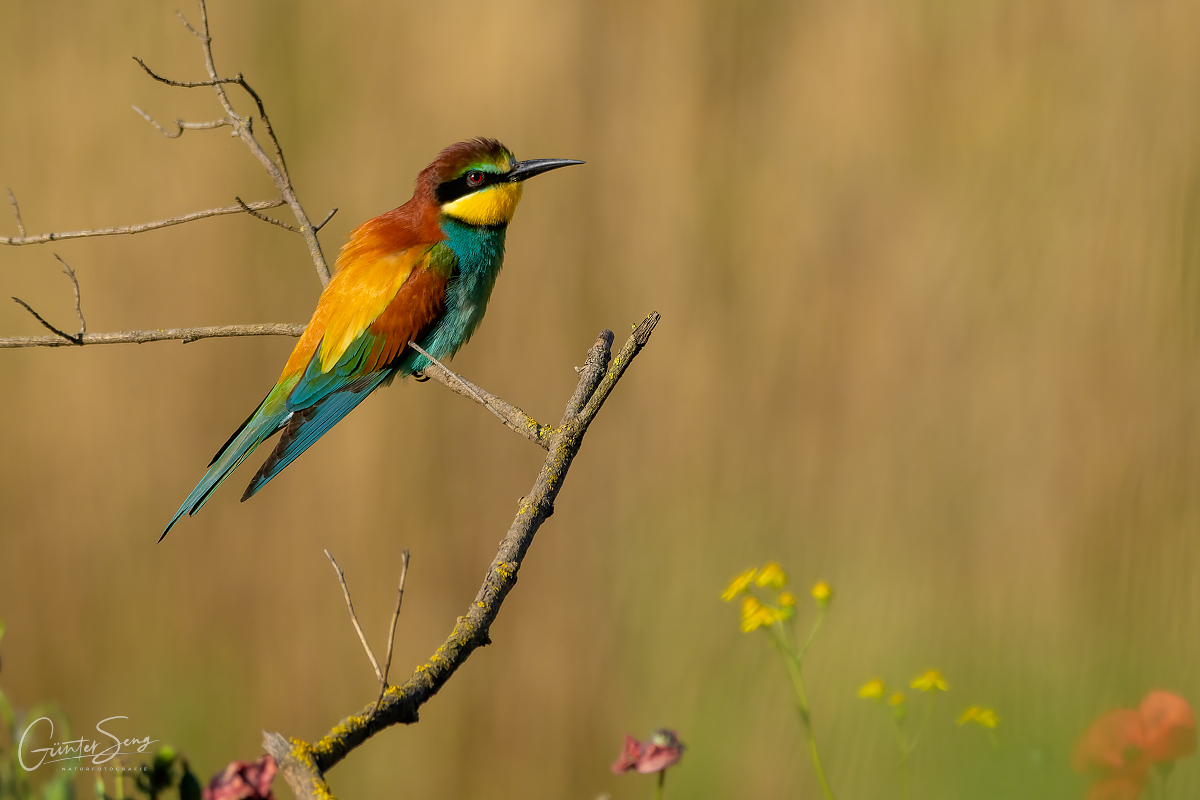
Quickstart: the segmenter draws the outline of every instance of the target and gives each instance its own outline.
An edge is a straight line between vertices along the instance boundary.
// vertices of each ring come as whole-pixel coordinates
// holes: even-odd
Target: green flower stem
[[[777,622],[769,629],[773,640],[780,652],[787,666],[792,682],[800,718],[805,731],[814,768],[825,800],[834,800],[833,796],[822,766],[812,725],[809,707],[801,669],[802,655],[821,624],[824,614],[822,610],[804,646],[798,655],[788,644],[781,623]]]
[[[930,720],[934,704],[936,703],[936,693],[930,693],[921,724],[913,738],[911,743],[908,749],[910,753],[917,745],[927,727]]]
[[[662,800],[665,780],[666,768],[658,772],[658,779],[656,783],[655,800]]]
[[[900,752],[901,779],[902,793],[904,800],[911,800],[911,777],[910,762],[911,746],[902,729],[901,724],[894,713],[891,719]]]

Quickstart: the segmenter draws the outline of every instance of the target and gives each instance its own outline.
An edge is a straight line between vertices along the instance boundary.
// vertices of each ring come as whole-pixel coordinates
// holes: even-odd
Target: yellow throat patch
[[[497,184],[464,196],[441,206],[441,213],[470,225],[488,226],[506,224],[511,221],[522,195],[523,182]]]

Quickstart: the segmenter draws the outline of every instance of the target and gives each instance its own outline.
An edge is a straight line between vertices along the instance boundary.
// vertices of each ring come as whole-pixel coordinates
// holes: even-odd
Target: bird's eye
[[[485,177],[483,172],[477,170],[473,170],[468,172],[466,176],[467,182],[470,186],[480,186],[484,181]]]

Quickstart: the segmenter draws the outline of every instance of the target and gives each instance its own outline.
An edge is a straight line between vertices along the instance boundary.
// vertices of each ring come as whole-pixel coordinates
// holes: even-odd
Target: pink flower
[[[214,776],[202,793],[203,800],[274,800],[271,790],[271,784],[277,769],[275,761],[269,753],[255,762],[232,761],[223,772]]]
[[[611,768],[614,773],[619,774],[633,770],[643,774],[659,773],[679,762],[686,747],[681,743],[674,730],[658,729],[647,742],[640,742],[630,735],[626,735],[623,749],[621,755]]]

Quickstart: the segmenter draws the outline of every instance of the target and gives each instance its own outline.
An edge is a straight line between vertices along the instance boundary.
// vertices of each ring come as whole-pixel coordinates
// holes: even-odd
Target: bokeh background
[[[719,592],[745,566],[779,559],[801,595],[819,578],[838,591],[830,617],[806,664],[816,724],[834,787],[844,799],[896,795],[896,761],[884,714],[854,694],[870,676],[898,684],[937,666],[950,683],[913,764],[918,798],[1081,798],[1088,784],[1068,766],[1071,744],[1098,713],[1164,687],[1200,702],[1200,376],[1200,7],[1182,0],[899,0],[360,2],[210,2],[219,70],[245,73],[268,102],[301,198],[315,219],[340,208],[321,238],[331,256],[355,224],[407,200],[414,174],[451,140],[495,135],[522,157],[574,157],[589,163],[533,181],[509,236],[508,260],[483,327],[454,366],[546,422],[557,420],[587,346],[605,326],[623,335],[652,308],[663,313],[657,333],[597,421],[485,649],[476,654],[412,726],[388,730],[329,773],[339,797],[645,798],[651,779],[609,774],[624,734],[674,726],[691,749],[667,782],[674,798],[816,797],[783,669],[762,635],[744,636]],[[414,553],[393,669],[401,677],[430,654],[468,605],[542,453],[439,385],[407,382],[379,392],[250,503],[237,503],[250,464],[160,545],[155,538],[214,452],[274,381],[293,341],[278,338],[0,352],[0,616],[8,620],[0,685],[18,706],[55,700],[84,732],[104,716],[128,715],[130,732],[176,743],[203,775],[258,752],[262,728],[313,739],[374,697],[374,681],[321,548],[340,558],[369,636],[381,648],[403,547]],[[135,103],[162,121],[218,117],[212,93],[154,85],[129,56],[182,80],[204,77],[198,46],[175,19],[176,2],[0,2],[0,184],[14,188],[31,232],[128,224],[275,194],[256,162],[222,131],[164,139],[128,108]],[[73,298],[52,251],[76,267],[90,331],[308,319],[320,288],[300,237],[246,218],[223,218],[135,237],[0,249],[0,288],[73,330]],[[998,709],[1000,749],[952,719],[970,703]],[[41,333],[23,309],[0,303],[0,335]],[[1184,762],[1173,777],[1179,797],[1200,793],[1200,765]]]

